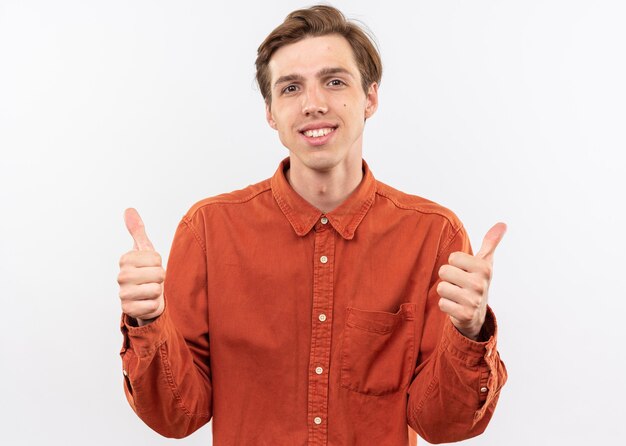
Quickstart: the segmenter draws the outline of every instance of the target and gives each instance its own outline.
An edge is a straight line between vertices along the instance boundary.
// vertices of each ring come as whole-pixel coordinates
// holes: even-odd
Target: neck
[[[359,157],[358,163],[350,163],[346,165],[341,164],[325,171],[318,171],[301,166],[291,157],[290,167],[286,174],[286,178],[295,191],[309,203],[321,211],[327,213],[333,210],[343,203],[348,197],[358,186],[362,179],[363,175],[361,159]]]

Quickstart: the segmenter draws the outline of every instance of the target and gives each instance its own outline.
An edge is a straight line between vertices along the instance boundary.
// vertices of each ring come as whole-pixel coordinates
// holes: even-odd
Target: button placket
[[[328,319],[332,316],[333,306],[333,282],[334,260],[334,247],[336,232],[331,226],[325,226],[328,222],[327,217],[322,217],[318,222],[316,230],[311,233],[314,237],[313,298],[312,328],[309,363],[313,365],[309,372],[308,392],[309,434],[309,445],[326,445],[328,432],[328,398],[329,372],[332,323]]]

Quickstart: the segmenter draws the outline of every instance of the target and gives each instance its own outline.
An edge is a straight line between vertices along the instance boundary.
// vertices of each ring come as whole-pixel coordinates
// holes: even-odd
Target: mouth
[[[321,128],[305,130],[301,131],[300,133],[309,138],[321,138],[326,136],[335,131],[336,127],[323,127],[325,128]]]

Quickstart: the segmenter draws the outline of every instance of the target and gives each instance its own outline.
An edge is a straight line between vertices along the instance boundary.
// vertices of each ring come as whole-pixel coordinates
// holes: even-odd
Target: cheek
[[[284,116],[280,115],[275,115],[274,117],[275,127],[278,133],[280,140],[283,141],[291,137],[291,126],[290,121],[286,120]]]

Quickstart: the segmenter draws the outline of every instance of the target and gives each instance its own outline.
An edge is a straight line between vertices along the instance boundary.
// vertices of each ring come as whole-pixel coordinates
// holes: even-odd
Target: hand
[[[165,271],[162,266],[160,255],[155,251],[153,246],[146,234],[143,221],[135,209],[129,207],[124,214],[125,224],[134,241],[134,248],[120,258],[120,271],[118,278],[120,289],[119,295],[123,312],[129,316],[136,319],[139,326],[147,325],[164,312],[163,282],[165,275]]]
[[[440,296],[439,305],[440,309],[449,315],[453,324],[463,335],[477,341],[486,316],[489,285],[492,277],[494,252],[505,233],[507,228],[504,223],[497,223],[486,234],[479,252],[475,256],[462,252],[455,252],[450,254],[447,265],[443,265],[439,271],[440,282],[437,287],[437,291]]]

